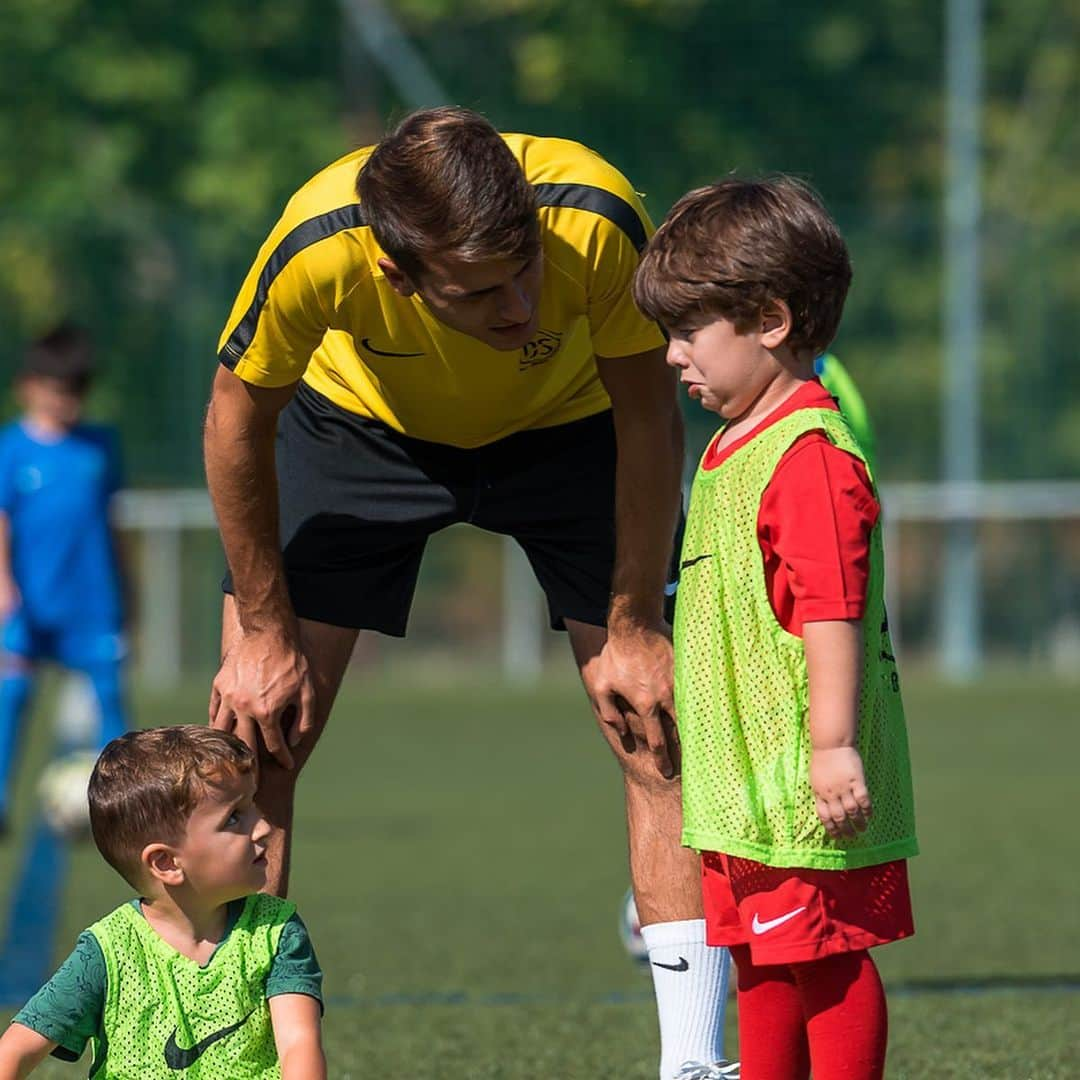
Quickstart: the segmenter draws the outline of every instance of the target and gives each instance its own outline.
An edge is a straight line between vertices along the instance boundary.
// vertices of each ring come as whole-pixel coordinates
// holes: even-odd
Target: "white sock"
[[[724,1022],[727,998],[730,957],[727,949],[705,945],[705,919],[652,924],[641,929],[648,953],[658,1009],[661,1044],[660,1080],[671,1080],[686,1061],[710,1064],[723,1059]]]

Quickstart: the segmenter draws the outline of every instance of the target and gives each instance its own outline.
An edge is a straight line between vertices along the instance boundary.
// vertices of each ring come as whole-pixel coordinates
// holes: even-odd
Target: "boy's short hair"
[[[19,373],[20,377],[45,377],[63,381],[73,393],[83,394],[87,391],[94,376],[93,352],[89,336],[85,330],[72,322],[64,322],[38,338],[29,345],[25,352]]]
[[[89,784],[90,821],[94,840],[103,857],[136,889],[142,877],[141,852],[148,843],[178,843],[183,837],[189,817],[210,786],[253,772],[256,763],[252,751],[235,735],[204,726],[186,725],[129,732],[109,742],[96,762]]]
[[[732,178],[690,192],[676,203],[646,249],[634,278],[634,300],[645,315],[669,327],[689,324],[705,315],[730,319],[740,331],[751,329],[770,300],[783,300],[791,310],[793,326],[787,342],[795,351],[810,350],[816,355],[824,351],[837,332],[852,273],[846,244],[818,196],[806,183],[788,176],[780,175],[753,180]]]
[[[356,189],[365,218],[382,250],[415,282],[422,275],[426,256],[453,253],[467,260],[530,259],[541,250],[535,191],[503,138],[482,115],[461,107],[442,107],[413,112],[377,145],[357,176]]]

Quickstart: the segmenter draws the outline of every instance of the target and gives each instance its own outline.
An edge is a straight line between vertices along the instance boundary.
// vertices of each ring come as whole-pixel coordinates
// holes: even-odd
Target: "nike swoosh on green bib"
[[[243,1019],[202,1039],[189,1049],[180,1048],[176,1039],[178,1029],[174,1029],[166,1043],[164,1050],[165,1062],[170,1069],[180,1071],[190,1068],[210,1046],[234,1033],[245,1024],[252,1014],[250,1011]]]

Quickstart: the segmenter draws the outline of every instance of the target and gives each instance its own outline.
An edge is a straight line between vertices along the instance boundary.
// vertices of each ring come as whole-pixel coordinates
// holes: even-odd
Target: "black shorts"
[[[282,547],[290,596],[298,617],[338,626],[376,630],[403,637],[427,537],[458,521],[515,538],[525,551],[547,599],[552,628],[564,629],[565,618],[599,626],[606,624],[615,546],[615,434],[610,411],[567,424],[520,432],[479,448],[464,449],[405,436],[377,421],[356,417],[303,384],[279,420],[276,450]],[[233,591],[228,576],[224,591]]]

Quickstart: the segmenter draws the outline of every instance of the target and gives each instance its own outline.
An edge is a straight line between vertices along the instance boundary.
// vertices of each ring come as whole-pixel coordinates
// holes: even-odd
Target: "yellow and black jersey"
[[[354,189],[356,175],[373,148],[357,150],[324,169],[294,195],[261,250],[237,298],[218,347],[220,362],[250,384],[273,387],[302,380],[340,407],[417,438],[464,447],[481,446],[517,431],[567,423],[605,410],[611,404],[596,372],[595,357],[624,357],[663,345],[662,334],[634,306],[629,285],[652,226],[639,197],[620,173],[587,147],[565,140],[509,133],[503,137],[537,191],[545,265],[537,335],[521,350],[499,351],[436,320],[418,296],[401,297],[385,278],[376,261],[384,255],[372,236]]]

